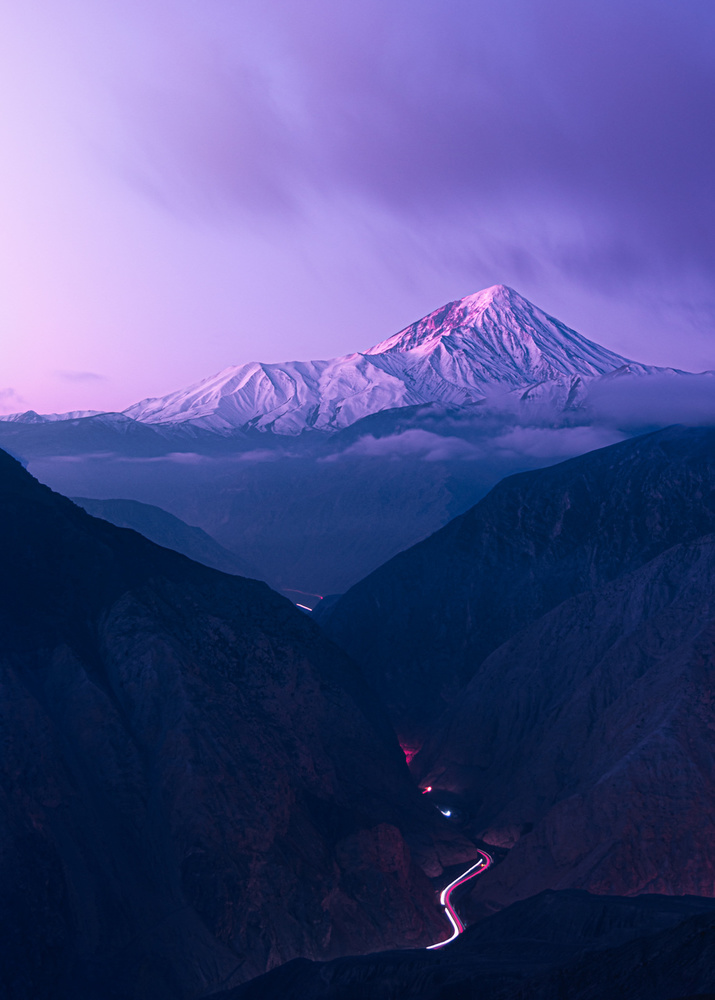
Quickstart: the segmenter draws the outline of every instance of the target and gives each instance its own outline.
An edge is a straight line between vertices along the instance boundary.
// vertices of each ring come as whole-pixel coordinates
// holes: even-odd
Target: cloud
[[[295,6],[269,0],[261,6],[216,6],[209,15],[193,2],[168,16],[154,3],[144,62],[122,92],[135,169],[162,186],[164,198],[206,199],[213,209],[228,202],[260,211],[299,213],[313,195],[364,199],[418,223],[441,215],[461,219],[461,236],[476,248],[481,236],[531,267],[540,256],[582,282],[623,285],[652,270],[691,266],[708,270],[715,266],[715,209],[710,194],[715,164],[715,65],[710,57],[715,35],[715,13],[707,0],[676,6],[655,0],[546,0],[531,9],[520,0],[420,2],[364,0],[360,4],[313,0]]]
[[[696,375],[676,372],[644,376],[626,375],[596,379],[589,386],[583,403],[577,410],[564,410],[547,399],[535,404],[522,402],[512,395],[496,398],[487,405],[452,413],[433,413],[428,409],[410,418],[419,425],[382,436],[364,435],[345,449],[320,460],[334,462],[356,459],[414,459],[426,461],[466,461],[526,468],[549,464],[616,443],[629,436],[676,424],[694,426],[715,424],[715,372]]]
[[[493,449],[498,454],[539,459],[547,463],[564,459],[611,445],[625,439],[626,435],[612,428],[595,426],[579,426],[577,427],[516,427],[493,439]]]
[[[26,400],[11,387],[0,388],[0,408],[4,412],[8,412],[21,409],[27,405]]]
[[[585,418],[620,427],[642,429],[668,426],[672,424],[699,425],[715,425],[715,372],[696,375],[653,375],[646,377],[623,377],[598,380],[590,389],[587,400]]]
[[[105,375],[89,371],[60,370],[55,373],[62,380],[73,382],[86,382],[107,381],[108,377]]]
[[[73,454],[59,454],[43,456],[42,461],[47,463],[70,464],[81,464],[85,462],[101,461],[114,463],[123,460],[121,456],[114,452],[92,452]]]
[[[170,452],[162,455],[146,456],[116,455],[114,460],[118,462],[132,464],[160,464],[169,463],[179,465],[209,465],[213,459],[209,456],[193,452]]]
[[[249,462],[273,462],[283,458],[291,457],[289,453],[278,449],[256,449],[240,453],[235,456],[237,460]]]
[[[495,431],[494,422],[486,422],[482,425],[475,421],[473,425],[464,427],[465,437],[444,436],[419,429],[409,430],[402,433],[380,438],[366,435],[340,453],[332,455],[321,460],[334,462],[359,458],[404,459],[408,458],[429,461],[468,461],[477,462],[517,458],[537,459],[546,463],[556,461],[603,447],[624,439],[626,435],[614,428],[597,426],[555,427],[515,426],[501,432]]]
[[[482,453],[480,449],[462,438],[445,436],[420,429],[413,429],[397,434],[377,438],[372,435],[366,435],[360,438],[341,452],[318,459],[323,462],[331,462],[354,458],[380,458],[397,459],[411,457],[432,461],[478,459]]]
[[[238,451],[225,455],[206,454],[184,451],[173,452],[157,455],[125,455],[115,452],[98,452],[79,455],[55,455],[47,460],[73,462],[86,459],[133,464],[154,464],[197,465],[207,466],[232,464],[236,462],[272,462],[282,458],[291,458],[290,453],[277,449],[255,449],[243,452]]]

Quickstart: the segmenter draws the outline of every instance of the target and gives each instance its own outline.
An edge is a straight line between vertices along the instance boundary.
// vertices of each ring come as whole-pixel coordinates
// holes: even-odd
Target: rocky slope
[[[715,883],[715,794],[713,742],[715,727],[715,430],[673,429],[597,452],[546,470],[507,479],[476,507],[425,542],[392,561],[338,602],[327,621],[328,632],[358,659],[391,712],[404,744],[422,748],[411,765],[422,783],[453,797],[472,835],[510,850],[505,860],[480,877],[466,912],[471,919],[547,888],[578,887],[597,892],[627,894],[650,892],[712,894]]]
[[[83,497],[71,497],[73,501],[93,516],[102,518],[119,527],[129,528],[138,532],[157,544],[181,553],[202,564],[226,573],[260,579],[260,573],[248,563],[220,545],[209,535],[201,529],[187,524],[180,519],[158,507],[132,500],[120,499],[101,500]]]
[[[715,826],[715,534],[672,548],[619,580],[568,600],[502,645],[482,664],[454,707],[439,720],[416,762],[427,783],[458,793],[475,832],[489,842],[512,848],[504,862],[483,876],[472,913],[484,912],[547,887],[573,886],[603,893],[693,893],[708,895],[715,891],[715,852],[711,833]]]
[[[513,906],[471,928],[457,942],[442,951],[397,953],[343,959],[325,964],[296,961],[231,992],[218,995],[215,1000],[457,1000],[479,996],[480,1000],[612,1000],[669,1000],[697,996],[709,1000],[715,987],[715,902],[707,899],[647,896],[636,899],[591,896],[577,892],[548,892]]]
[[[356,658],[390,712],[399,733],[419,741],[427,728],[475,675],[486,657],[521,629],[572,596],[600,586],[642,566],[676,544],[690,542],[715,531],[715,430],[674,428],[618,444],[545,469],[513,476],[500,483],[476,506],[421,543],[400,554],[349,591],[336,605],[326,624],[327,633]]]
[[[324,639],[315,625],[264,585],[216,572],[98,519],[40,485],[14,460],[0,452],[0,538],[4,567],[0,583],[0,709],[2,717],[0,856],[0,992],[12,1000],[63,1000],[70,997],[177,1000],[227,987],[298,955],[317,957],[429,942],[444,931],[430,883],[416,866],[400,829],[408,827],[438,872],[432,813],[411,785],[400,750],[351,663]],[[440,849],[448,853],[456,844],[448,832]]]

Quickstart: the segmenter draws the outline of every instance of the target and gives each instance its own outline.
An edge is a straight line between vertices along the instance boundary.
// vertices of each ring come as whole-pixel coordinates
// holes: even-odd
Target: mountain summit
[[[574,380],[598,378],[620,370],[643,374],[659,370],[637,364],[585,339],[504,285],[496,285],[446,305],[367,351],[327,360],[267,364],[252,362],[233,366],[188,387],[162,397],[144,399],[114,417],[170,428],[184,425],[223,434],[252,429],[296,436],[307,430],[335,431],[383,409],[438,402],[453,406],[469,405],[506,392],[533,391],[536,386],[546,387],[546,394],[561,403],[574,398]],[[43,423],[96,415],[95,411],[40,415],[30,412],[3,416],[4,422]]]
[[[620,369],[642,374],[655,370],[632,362],[590,341],[542,311],[507,286],[496,285],[446,305],[367,351],[329,360],[264,364],[255,362],[229,368],[194,385],[163,397],[144,400],[124,412],[140,422],[176,425],[186,423],[224,433],[240,428],[254,428],[294,436],[310,428],[327,431],[341,429],[368,415],[389,408],[436,402],[457,406],[472,404],[505,392],[533,390],[534,386],[545,385],[563,401],[573,392],[575,380],[600,378]]]
[[[470,363],[472,374],[478,372],[483,381],[514,385],[523,385],[524,379],[537,380],[558,378],[564,375],[599,376],[632,362],[588,340],[545,313],[509,287],[499,284],[447,304],[394,336],[367,351],[367,355],[415,352],[430,356],[439,348],[453,355],[463,354]]]

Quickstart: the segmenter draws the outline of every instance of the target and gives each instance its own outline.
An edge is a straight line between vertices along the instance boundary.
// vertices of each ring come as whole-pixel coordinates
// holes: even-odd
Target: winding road
[[[450,899],[451,894],[454,889],[482,873],[493,863],[493,859],[485,851],[479,851],[480,857],[478,861],[445,887],[440,894],[440,904],[444,907],[445,913],[453,928],[453,933],[448,939],[429,946],[426,950],[433,950],[442,947],[456,939],[464,930],[464,926],[452,905]]]

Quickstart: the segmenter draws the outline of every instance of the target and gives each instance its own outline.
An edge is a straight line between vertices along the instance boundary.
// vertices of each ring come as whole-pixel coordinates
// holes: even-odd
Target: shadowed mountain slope
[[[400,828],[407,825],[440,870],[430,839],[436,828],[431,811],[411,785],[400,749],[350,661],[324,639],[316,626],[263,584],[218,573],[90,515],[38,483],[14,460],[0,452],[0,543],[4,557],[0,588],[0,702],[3,748],[0,764],[0,993],[9,1000],[64,1000],[68,998],[159,1000],[196,997],[243,980],[298,955],[317,957],[427,943],[444,932],[431,885],[412,860]],[[442,847],[449,852],[457,843],[448,830]]]
[[[424,784],[457,797],[473,836],[510,850],[504,862],[482,875],[465,912],[473,918],[547,888],[577,887],[604,893],[670,892],[710,895],[715,885],[715,759],[712,736],[715,731],[715,430],[674,428],[581,457],[553,468],[507,479],[470,512],[378,571],[338,602],[328,620],[328,631],[359,659],[394,718],[403,741],[423,747],[411,765]]]
[[[503,864],[484,875],[475,904],[481,913],[547,888],[572,886],[605,893],[671,892],[710,895],[715,889],[715,756],[712,737],[715,730],[715,534],[670,548],[639,569],[563,603],[500,647],[483,663],[454,706],[439,719],[415,763],[427,783],[456,791],[470,812],[473,830],[490,843],[512,848]]]
[[[567,599],[636,569],[672,546],[715,531],[715,428],[672,428],[581,456],[550,468],[516,475],[502,481],[478,504],[426,540],[400,554],[350,590],[336,605],[326,621],[326,632],[355,657],[390,712],[399,733],[417,740],[477,671],[484,659],[517,631]]]
[[[635,899],[591,896],[585,893],[571,892],[547,892],[513,906],[471,928],[452,945],[440,951],[394,953],[342,959],[324,964],[297,960],[231,992],[220,994],[215,1000],[468,1000],[562,1000],[670,1000],[715,989],[715,901],[693,897],[646,896]]]
[[[119,527],[129,528],[139,532],[154,543],[181,553],[202,564],[229,574],[259,579],[259,573],[238,556],[226,549],[200,528],[189,525],[180,519],[158,507],[133,500],[119,499],[102,500],[82,497],[71,497],[73,501],[93,516],[102,518]]]
[[[639,364],[587,339],[504,285],[496,285],[446,304],[370,349],[334,359],[238,364],[167,395],[138,402],[123,413],[39,415],[33,411],[0,419],[0,445],[29,462],[33,475],[65,495],[131,499],[159,507],[200,528],[242,559],[249,572],[277,589],[319,595],[342,593],[395,555],[423,539],[472,506],[506,475],[548,465],[630,436],[677,423],[700,424],[715,421],[715,372],[695,374]]]

